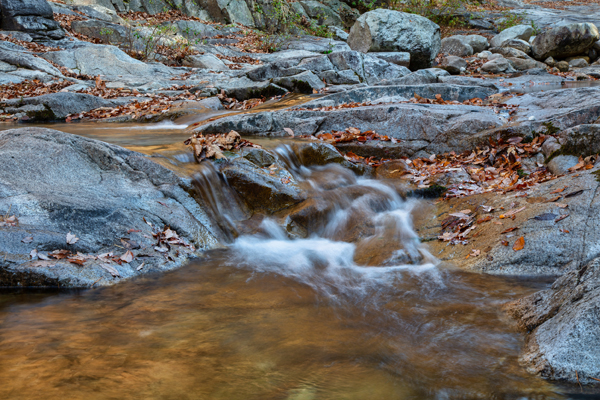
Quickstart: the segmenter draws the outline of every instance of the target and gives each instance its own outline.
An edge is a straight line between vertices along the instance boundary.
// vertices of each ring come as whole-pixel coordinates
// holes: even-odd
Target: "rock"
[[[347,43],[343,41],[336,41],[336,40],[310,36],[303,36],[298,39],[286,39],[282,46],[282,50],[297,50],[308,51],[322,54],[326,52],[329,53],[334,52],[347,51],[352,50]]]
[[[519,39],[509,39],[504,42],[501,47],[507,47],[516,49],[521,51],[527,54],[531,54],[531,47],[529,43],[523,40]]]
[[[243,0],[230,0],[226,1],[218,0],[197,0],[196,2],[200,9],[205,10],[212,20],[225,23],[237,23],[251,27],[256,27],[255,22],[247,3]],[[163,11],[160,9],[155,12],[150,12],[148,13],[153,14]],[[156,8],[162,8],[159,3]]]
[[[267,151],[263,149],[257,148],[244,148],[241,153],[243,157],[257,166],[261,168],[270,166],[278,160],[272,154]]]
[[[455,75],[459,75],[462,71],[466,71],[467,63],[463,58],[454,56],[449,56],[444,58],[441,64],[442,68],[443,68],[451,74]]]
[[[544,63],[550,67],[554,67],[556,63],[556,62],[553,57],[548,57],[548,58],[544,60]]]
[[[403,77],[411,73],[409,69],[395,64],[391,64],[381,59],[366,54],[362,55],[363,63],[363,78],[369,85],[373,85],[385,80],[394,80]],[[360,74],[360,71],[354,71],[359,74]]]
[[[344,25],[340,16],[332,9],[326,5],[318,1],[300,1],[300,3],[303,7],[307,14],[312,18],[316,20],[318,25],[333,26],[337,26],[341,27]]]
[[[299,186],[291,174],[283,168],[278,168],[274,170],[257,169],[255,165],[246,159],[235,159],[220,166],[220,170],[227,179],[230,186],[238,193],[240,197],[250,210],[257,212],[262,212],[269,215],[299,203],[306,199],[306,194]]]
[[[276,85],[283,87],[293,92],[312,94],[314,90],[319,90],[325,87],[325,85],[317,75],[310,71],[306,71],[296,75],[277,78],[273,80]]]
[[[4,35],[9,36],[15,39],[27,42],[32,42],[33,40],[32,36],[24,32],[14,31],[0,31],[0,34]]]
[[[26,52],[12,51],[7,49],[0,44],[0,61],[18,67],[22,67],[37,71],[41,71],[55,77],[65,78],[64,77],[61,72],[54,66],[43,59]]]
[[[258,83],[247,79],[245,81],[241,80],[233,81],[230,86],[223,86],[223,89],[227,95],[240,101],[246,100],[254,98],[267,97],[267,98],[282,95],[288,92],[286,89],[267,81]]]
[[[561,58],[578,55],[585,52],[593,46],[596,41],[600,38],[600,35],[595,25],[588,23],[581,23],[577,24],[571,24],[554,28],[543,32],[538,35],[532,44],[532,52],[535,59],[545,59],[549,57]]]
[[[499,54],[503,56],[504,57],[519,58],[524,59],[533,59],[530,57],[524,52],[520,50],[510,47],[500,47],[498,48],[491,48],[490,51],[495,54]]]
[[[375,84],[380,85],[388,86],[392,85],[394,86],[401,85],[411,85],[428,84],[437,83],[438,79],[436,74],[432,70],[434,69],[423,69],[411,73],[403,77],[397,79],[383,80]],[[438,70],[442,69],[436,68]]]
[[[332,70],[319,73],[319,78],[323,80],[328,84],[333,85],[342,85],[347,84],[352,85],[359,84],[361,81],[360,77],[352,70],[347,70],[339,71]]]
[[[476,85],[475,82],[482,82],[470,77],[471,80],[460,85],[454,84],[427,84],[387,86],[378,86],[357,88],[338,93],[328,95],[312,101],[303,104],[303,107],[311,108],[334,107],[346,103],[353,103],[376,102],[383,98],[403,97],[408,98],[412,97],[416,94],[422,97],[434,99],[436,94],[441,95],[444,100],[462,102],[469,99],[476,98],[485,98],[499,91],[493,84],[489,83],[485,85]],[[430,70],[419,70],[406,77],[407,78],[413,75],[426,75],[430,77],[435,77]],[[442,77],[445,81],[448,78],[458,79],[458,77],[451,77],[448,73],[448,77]],[[464,80],[470,78],[460,77]]]
[[[392,160],[382,164],[375,169],[375,177],[378,179],[397,179],[404,175],[409,169],[409,168],[405,161],[401,160]]]
[[[49,52],[41,54],[42,57],[57,64],[78,72],[82,74],[94,76],[101,75],[108,76],[131,75],[142,77],[146,77],[150,80],[155,79],[157,75],[168,76],[174,74],[170,68],[158,63],[145,63],[131,57],[121,50],[114,46],[101,45],[87,44],[72,49],[53,52]]]
[[[92,19],[99,20],[107,22],[120,23],[124,23],[124,20],[118,16],[117,12],[113,9],[111,9],[101,5],[78,5],[73,7],[73,11],[74,10],[81,12]]]
[[[558,142],[553,142],[557,145],[545,149],[544,153],[546,157],[551,157],[554,153],[562,155],[582,156],[585,157],[600,153],[600,125],[596,124],[582,124],[562,131],[558,133]]]
[[[499,58],[486,63],[481,67],[482,71],[490,73],[511,73],[515,71],[508,60],[503,58]]]
[[[477,54],[476,57],[480,59],[488,59],[492,54],[491,52],[486,50],[487,51],[483,51]]]
[[[100,20],[95,20],[76,21],[71,21],[71,28],[76,32],[86,36],[99,39],[108,44],[128,43],[127,42],[133,34],[133,32],[129,32],[128,29],[120,25]]]
[[[385,61],[389,63],[401,66],[408,68],[410,65],[410,53],[406,52],[372,52],[368,54],[375,57],[376,57]]]
[[[357,170],[357,167],[353,164],[345,159],[343,155],[331,144],[319,143],[306,143],[304,144],[294,145],[293,150],[300,162],[304,166],[323,166],[329,164],[339,164],[346,168],[353,170]]]
[[[511,39],[521,39],[525,41],[529,40],[533,33],[533,28],[528,25],[517,25],[510,28],[504,30],[497,35],[492,38],[490,42],[491,47],[501,47],[504,42]]]
[[[561,277],[549,288],[508,304],[505,308],[518,320],[519,325],[528,335],[521,359],[530,372],[538,374],[545,378],[583,384],[595,384],[600,372],[600,354],[597,350],[600,345],[600,331],[597,327],[600,323],[600,259],[596,258],[588,263],[572,270]]]
[[[565,155],[560,155],[553,158],[548,162],[547,167],[553,174],[558,175],[562,175],[568,173],[568,169],[574,166],[578,163],[579,159],[577,156]]]
[[[474,52],[480,52],[484,51],[490,47],[488,40],[486,37],[479,35],[466,35],[468,36],[463,36],[465,41],[473,48]]]
[[[342,29],[338,27],[334,26],[330,26],[329,29],[332,34],[334,39],[342,41],[347,41],[349,36],[349,34]]]
[[[596,245],[600,239],[600,231],[596,228],[600,214],[600,197],[597,192],[600,187],[597,176],[598,167],[588,171],[582,171],[539,184],[528,193],[528,198],[517,197],[518,193],[501,196],[494,194],[482,194],[440,203],[430,215],[436,215],[434,220],[429,219],[421,225],[414,225],[420,237],[425,240],[436,238],[428,243],[432,254],[436,254],[441,260],[449,263],[456,262],[461,268],[493,274],[518,275],[558,276],[586,264],[591,260],[600,256],[600,248]],[[440,233],[440,224],[450,213],[465,209],[476,210],[472,204],[489,206],[494,208],[491,214],[478,209],[474,215],[475,220],[489,215],[495,220],[501,215],[510,210],[524,209],[516,214],[514,220],[503,219],[503,225],[497,225],[490,222],[479,225],[481,229],[475,240],[471,241],[472,246],[448,246],[447,242],[438,241],[437,237]],[[561,199],[560,203],[568,204],[568,209],[562,209],[553,202],[545,201],[557,195],[550,192],[567,187],[563,195],[571,195]],[[512,246],[520,236],[525,237],[525,247],[519,251],[513,251]],[[486,257],[472,257],[465,259],[473,247],[486,252]],[[518,227],[511,237],[500,233],[511,227]],[[557,216],[550,219],[534,218],[544,214],[553,214]],[[554,221],[565,214],[570,216],[558,222]],[[509,241],[509,246],[502,245],[501,240]],[[560,229],[568,230],[570,234],[562,233]]]
[[[205,54],[203,55],[190,55],[185,58],[182,63],[183,65],[195,68],[199,68],[214,71],[228,71],[229,69],[226,64],[214,55],[210,54]]]
[[[447,37],[449,38],[442,39],[440,52],[448,55],[461,57],[470,56],[474,54],[474,49],[468,44],[464,41],[459,38],[455,37]]]
[[[63,120],[70,114],[76,114],[81,112],[85,112],[102,107],[114,107],[118,104],[115,101],[107,100],[87,94],[64,92],[60,92],[41,96],[18,99],[11,99],[0,103],[0,107],[6,114],[15,114],[24,112],[30,120],[41,121]]]
[[[409,52],[411,56],[410,69],[417,69],[430,67],[434,59],[439,52],[441,46],[440,27],[427,19],[418,15],[382,9],[378,9],[363,14],[352,27],[348,41],[351,48],[364,53],[369,52],[394,51]]]
[[[185,182],[169,170],[153,162],[150,157],[116,146],[66,133],[42,128],[23,128],[0,132],[0,159],[3,167],[0,171],[0,210],[14,214],[19,220],[18,227],[1,226],[0,252],[4,255],[0,261],[0,281],[2,286],[20,286],[89,287],[93,285],[107,285],[148,272],[162,271],[180,266],[194,252],[182,246],[175,246],[168,254],[173,262],[154,250],[156,239],[144,237],[143,232],[150,232],[145,219],[161,230],[169,227],[185,241],[200,250],[216,247],[218,242],[206,214],[190,196]],[[35,266],[39,262],[29,256],[33,248],[42,253],[62,249],[94,255],[112,252],[118,257],[126,251],[114,245],[122,238],[128,238],[141,246],[141,250],[132,250],[136,258],[133,262],[118,264],[108,262],[121,277],[114,278],[103,266],[101,260],[88,260],[83,267],[63,260],[51,268]],[[80,239],[74,244],[66,244],[66,237],[69,232]],[[27,236],[33,237],[32,243],[23,243],[21,239]],[[136,269],[143,261],[146,265],[140,272]],[[143,260],[137,259],[137,254],[146,254]]]
[[[297,135],[313,135],[320,131],[344,130],[350,127],[356,127],[362,131],[373,130],[380,134],[400,139],[398,154],[405,156],[421,155],[425,152],[437,154],[453,150],[459,152],[471,149],[473,145],[471,138],[474,134],[490,128],[498,128],[507,121],[492,111],[481,107],[458,105],[410,104],[391,104],[367,106],[329,111],[312,110],[282,111],[273,111],[230,116],[198,126],[195,132],[212,133],[234,130],[243,135],[276,136],[285,136],[284,127],[291,127]],[[419,86],[401,88],[407,92]],[[382,87],[383,91],[389,93],[389,89]],[[432,99],[438,92],[433,90]]]
[[[60,39],[64,38],[65,34],[59,23],[54,20],[52,8],[45,0],[0,0],[0,28],[4,30],[25,32],[32,36],[35,40]]]
[[[512,67],[519,71],[529,70],[531,69],[540,68],[545,69],[546,65],[533,59],[527,59],[507,57],[506,60],[508,60]]]
[[[574,58],[569,60],[568,61],[569,67],[578,68],[584,68],[589,66],[589,62],[584,59],[585,58]]]
[[[178,34],[179,34],[193,42],[200,41],[207,38],[211,38],[220,34],[219,30],[216,29],[210,25],[197,21],[178,20],[171,23],[171,26],[175,26],[177,29]]]
[[[565,61],[560,61],[555,64],[556,68],[561,72],[568,72],[569,70],[569,63]]]

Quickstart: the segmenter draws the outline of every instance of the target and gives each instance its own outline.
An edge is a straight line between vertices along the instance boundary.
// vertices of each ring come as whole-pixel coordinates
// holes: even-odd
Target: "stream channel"
[[[223,249],[210,251],[183,268],[163,274],[146,276],[109,287],[80,291],[0,290],[0,399],[289,399],[584,399],[575,388],[558,386],[528,373],[517,361],[524,337],[502,310],[502,304],[547,287],[550,281],[468,273],[440,263],[430,255],[412,228],[411,219],[423,210],[418,200],[402,200],[391,183],[361,178],[340,167],[307,168],[295,163],[285,145],[294,139],[262,139],[256,141],[282,158],[300,181],[319,196],[327,192],[333,209],[321,223],[317,234],[305,239],[291,239],[272,219],[261,219],[252,234],[241,233]],[[211,210],[225,223],[236,224],[236,202],[209,166],[197,166],[182,143],[189,135],[184,131],[190,121],[149,125],[82,123],[44,125],[51,128],[101,140],[149,154],[159,153],[198,177],[198,181],[214,199]],[[360,262],[366,252],[378,263],[366,265]],[[330,191],[327,186],[335,180],[342,190]]]

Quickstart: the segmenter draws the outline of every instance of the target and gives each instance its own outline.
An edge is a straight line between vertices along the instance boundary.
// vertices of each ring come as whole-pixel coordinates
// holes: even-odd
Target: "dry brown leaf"
[[[120,260],[125,261],[123,262],[129,263],[134,260],[135,257],[134,256],[132,252],[128,250],[120,257]]]
[[[515,251],[519,251],[523,249],[525,245],[525,241],[524,237],[520,237],[520,238],[516,240],[513,246],[513,250]]]
[[[295,137],[294,131],[291,129],[286,127],[285,129],[284,127],[284,131],[290,135],[291,137]]]
[[[113,267],[107,264],[100,264],[100,266],[108,272],[114,277],[120,277],[120,273]]]

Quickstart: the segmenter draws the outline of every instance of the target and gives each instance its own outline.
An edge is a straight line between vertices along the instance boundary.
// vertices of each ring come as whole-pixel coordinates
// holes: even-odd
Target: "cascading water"
[[[522,339],[500,308],[502,303],[537,290],[529,284],[498,277],[461,272],[441,265],[427,251],[412,227],[411,216],[423,210],[420,201],[402,199],[393,183],[361,178],[337,165],[305,167],[287,147],[277,149],[278,158],[308,192],[312,213],[296,209],[264,218],[251,234],[240,234],[239,224],[251,214],[218,170],[209,164],[201,166],[196,179],[199,198],[229,243],[226,249],[210,251],[201,259],[178,270],[80,294],[44,295],[0,295],[0,369],[3,381],[0,399],[108,399],[280,399],[284,400],[461,399],[560,399],[555,387],[523,370],[517,362]]]

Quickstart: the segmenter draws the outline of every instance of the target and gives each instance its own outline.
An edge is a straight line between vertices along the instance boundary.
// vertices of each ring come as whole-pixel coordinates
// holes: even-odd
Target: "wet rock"
[[[577,156],[567,155],[560,155],[553,158],[548,162],[547,167],[553,174],[558,175],[562,175],[568,173],[570,168],[574,167],[578,163],[579,159]]]
[[[64,120],[70,114],[75,114],[88,111],[102,107],[115,107],[118,103],[111,100],[107,100],[87,94],[64,92],[60,92],[41,96],[18,99],[11,99],[0,103],[0,108],[4,113],[11,114],[15,114],[22,113],[26,114],[29,120],[42,121],[47,121]]]
[[[492,38],[490,42],[491,47],[501,47],[504,42],[511,39],[520,39],[526,41],[533,35],[533,28],[528,25],[517,25],[510,28],[505,29],[497,35]]]
[[[186,57],[183,61],[183,65],[191,67],[196,68],[206,69],[214,71],[227,71],[230,69],[220,59],[215,56],[211,54],[206,54],[202,55],[190,55]]]
[[[262,168],[270,166],[276,162],[276,158],[272,154],[267,151],[263,149],[255,148],[245,148],[242,152],[243,157],[257,166]]]
[[[581,23],[577,24],[571,24],[554,28],[543,32],[538,35],[532,44],[532,52],[535,59],[545,59],[548,57],[562,58],[577,55],[588,51],[600,37],[600,35],[595,25],[588,23]]]
[[[409,168],[407,164],[402,160],[393,160],[376,167],[374,174],[377,179],[398,179],[407,172]]]
[[[525,347],[521,359],[531,372],[536,373],[545,378],[584,384],[593,384],[600,375],[600,354],[597,350],[600,345],[600,331],[597,327],[600,323],[600,259],[596,258],[588,263],[568,272],[556,281],[550,289],[544,290],[508,304],[506,308],[518,321],[520,327],[528,333]]]
[[[482,71],[490,73],[510,73],[515,72],[515,70],[507,59],[499,58],[486,63],[481,67]]]
[[[65,34],[58,22],[54,20],[52,9],[46,0],[0,0],[0,17],[1,15],[0,28],[3,30],[26,32],[36,40],[61,39],[65,37]]]
[[[293,92],[303,93],[308,94],[312,94],[314,90],[319,90],[325,87],[325,85],[317,75],[310,71],[306,71],[296,75],[278,78],[274,79],[274,83],[279,86],[283,87]]]
[[[597,191],[600,186],[597,175],[598,167],[590,170],[567,175],[538,185],[530,190],[527,198],[518,197],[519,193],[498,196],[491,193],[471,196],[463,199],[454,199],[445,204],[439,204],[433,212],[437,217],[416,227],[421,238],[436,240],[429,242],[432,254],[447,262],[455,262],[462,268],[494,274],[505,274],[558,276],[588,263],[593,259],[600,256],[600,249],[596,244],[600,238],[599,222],[600,198]],[[440,233],[440,223],[451,213],[465,209],[473,210],[476,219],[491,216],[494,221],[502,222],[502,226],[495,224],[491,221],[478,224],[478,235],[469,240],[469,246],[448,246],[448,242],[437,241],[437,237]],[[525,247],[517,252],[511,248],[520,236],[525,237]],[[520,210],[513,220],[509,218],[500,219],[499,216],[511,210]],[[547,201],[557,196],[553,191],[567,187],[558,202]],[[482,256],[465,259],[473,248],[481,250]],[[473,204],[489,206],[495,208],[490,214]],[[541,214],[553,214],[557,216],[549,219],[534,219]],[[512,232],[500,233],[512,227],[519,228]],[[555,222],[561,215],[570,215],[560,221]],[[567,208],[558,207],[557,203],[567,204]],[[507,241],[509,245],[505,247],[501,241]],[[560,228],[570,232],[561,232]]]
[[[0,278],[2,286],[36,286],[89,287],[93,284],[107,285],[147,272],[171,269],[180,265],[193,253],[180,246],[173,246],[173,251],[166,253],[171,259],[154,250],[156,239],[144,237],[142,232],[151,233],[143,218],[162,230],[168,226],[187,242],[192,243],[199,249],[208,249],[218,244],[205,213],[187,193],[186,183],[169,170],[153,162],[149,157],[120,147],[62,132],[40,128],[24,128],[0,132],[0,159],[3,166],[0,172],[0,209],[3,215],[9,212],[18,218],[18,226],[1,226],[0,250],[3,255],[0,265]],[[95,255],[109,251],[119,256],[124,252],[120,240],[123,236],[137,242],[141,248],[133,251],[136,258],[132,263],[111,264],[121,278],[115,278],[96,260],[91,260],[80,266],[61,260],[54,266],[36,266],[36,260],[29,257],[33,248],[42,253],[61,249]],[[80,239],[71,246],[65,242],[69,231]],[[33,237],[30,243],[23,243],[23,237]],[[146,267],[136,271],[143,261]]]
[[[318,143],[308,143],[306,144],[296,145],[292,148],[303,166],[323,166],[329,164],[338,164],[353,171],[359,175],[363,175],[370,168],[365,166],[352,163],[346,160],[342,154],[332,144]]]
[[[440,52],[448,55],[461,57],[470,56],[474,54],[474,49],[469,44],[457,37],[452,36],[447,38],[442,39]]]
[[[443,68],[451,74],[455,75],[459,75],[462,71],[466,71],[467,63],[463,58],[454,56],[448,56],[443,59],[441,66]]]
[[[412,55],[410,67],[412,70],[430,67],[434,59],[439,52],[441,45],[440,31],[439,26],[427,19],[418,15],[382,9],[378,9],[363,14],[352,27],[348,41],[351,48],[364,53],[369,52],[393,51],[408,52]]]
[[[278,168],[274,170],[262,169],[257,168],[254,164],[247,160],[241,159],[225,163],[220,166],[220,170],[227,179],[230,186],[236,191],[247,206],[252,211],[265,213],[269,215],[299,203],[306,199],[306,194],[298,185],[291,174],[282,168]]]
[[[254,98],[279,96],[289,92],[285,89],[268,81],[259,83],[248,80],[245,82],[237,81],[228,87],[224,86],[223,88],[228,96],[241,101]]]

